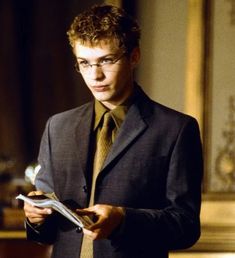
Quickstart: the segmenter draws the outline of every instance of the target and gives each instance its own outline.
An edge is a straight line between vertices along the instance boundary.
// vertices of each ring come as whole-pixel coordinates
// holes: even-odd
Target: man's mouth
[[[94,85],[96,86],[92,86],[92,89],[97,92],[102,92],[108,90],[108,85]]]

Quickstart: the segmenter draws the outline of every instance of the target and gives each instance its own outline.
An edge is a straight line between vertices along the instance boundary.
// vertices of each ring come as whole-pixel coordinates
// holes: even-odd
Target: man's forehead
[[[76,56],[78,56],[82,54],[92,54],[100,52],[100,53],[104,52],[110,53],[117,52],[120,48],[116,40],[102,40],[95,42],[97,43],[86,42],[82,42],[78,40],[78,41],[75,42],[74,51]]]

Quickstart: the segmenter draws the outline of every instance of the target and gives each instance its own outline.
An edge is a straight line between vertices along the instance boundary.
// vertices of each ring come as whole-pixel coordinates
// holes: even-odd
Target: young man
[[[58,258],[98,257],[103,258],[167,258],[169,250],[191,247],[200,236],[200,222],[199,217],[201,200],[202,154],[198,125],[195,119],[161,105],[151,100],[133,80],[133,71],[140,59],[139,39],[140,31],[137,23],[122,10],[112,6],[95,6],[76,17],[68,33],[70,42],[76,58],[78,69],[94,97],[94,101],[72,110],[56,115],[49,119],[42,139],[39,156],[40,170],[36,178],[37,191],[30,193],[30,195],[53,191],[61,201],[72,201],[82,207],[75,212],[82,214],[92,214],[96,223],[79,233],[75,227],[50,209],[41,209],[25,204],[24,208],[27,219],[27,238],[41,242],[54,244],[53,257]],[[106,113],[110,113],[112,122],[112,145],[102,158],[98,153],[105,140],[99,141],[102,136],[102,125]],[[93,249],[91,255],[87,254],[89,248]]]

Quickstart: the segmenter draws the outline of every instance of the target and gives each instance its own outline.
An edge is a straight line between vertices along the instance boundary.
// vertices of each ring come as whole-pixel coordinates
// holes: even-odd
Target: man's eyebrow
[[[98,57],[98,61],[99,60],[109,57],[117,55],[116,53],[110,53],[108,54],[107,54],[103,56]],[[77,56],[76,59],[79,60],[77,59],[88,60],[84,57],[81,57]]]
[[[86,60],[86,58],[80,57],[76,57],[77,61],[79,59],[83,60]]]

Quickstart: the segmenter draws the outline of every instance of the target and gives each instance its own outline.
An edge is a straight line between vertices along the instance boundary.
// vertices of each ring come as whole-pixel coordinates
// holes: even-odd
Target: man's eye
[[[85,60],[81,60],[83,61],[78,61],[78,65],[81,66],[85,67],[89,65],[89,63]]]
[[[101,60],[100,63],[102,65],[109,64],[113,64],[114,60],[111,58],[105,58]]]

